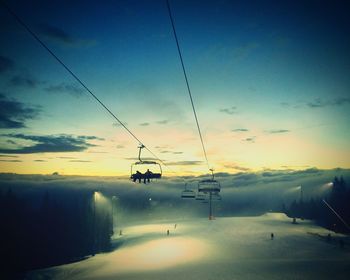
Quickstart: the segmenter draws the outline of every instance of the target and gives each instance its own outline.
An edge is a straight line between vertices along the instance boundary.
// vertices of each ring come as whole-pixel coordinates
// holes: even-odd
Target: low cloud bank
[[[92,194],[96,190],[101,192],[107,197],[117,196],[118,200],[118,212],[120,219],[125,222],[133,220],[179,218],[194,217],[206,217],[208,210],[208,205],[195,200],[183,200],[180,196],[186,182],[188,188],[196,190],[198,182],[206,176],[179,178],[165,178],[146,185],[132,182],[125,178],[109,177],[93,177],[50,175],[34,175],[0,174],[1,191],[4,196],[10,187],[12,191],[19,196],[28,198],[28,201],[38,202],[46,191],[61,201],[88,192]],[[302,186],[304,200],[324,198],[330,191],[329,183],[337,176],[343,176],[348,185],[350,181],[350,169],[342,169],[322,170],[313,168],[304,170],[268,170],[256,173],[244,172],[235,174],[223,173],[218,173],[215,178],[220,182],[222,187],[221,194],[222,200],[214,203],[215,216],[250,215],[256,215],[270,210],[277,211],[281,209],[284,202],[288,206],[292,201],[300,199],[300,186]]]

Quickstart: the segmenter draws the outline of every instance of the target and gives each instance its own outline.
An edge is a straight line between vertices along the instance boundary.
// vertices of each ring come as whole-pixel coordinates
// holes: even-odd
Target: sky
[[[173,15],[210,166],[218,172],[232,173],[271,170],[284,170],[350,168],[350,79],[350,21],[346,1],[200,1],[170,0]],[[33,31],[151,151],[168,165],[163,167],[165,176],[200,175],[208,172],[180,63],[165,1],[78,1],[8,1],[8,5]],[[129,174],[131,165],[137,158],[138,144],[67,72],[13,17],[4,7],[0,4],[0,172],[31,174],[46,174],[124,176]],[[143,159],[154,157],[144,150]]]

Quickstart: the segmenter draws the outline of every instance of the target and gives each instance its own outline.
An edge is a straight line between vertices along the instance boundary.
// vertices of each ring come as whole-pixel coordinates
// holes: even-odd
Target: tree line
[[[349,233],[349,229],[333,211],[329,207],[329,206],[344,220],[346,224],[350,225],[350,189],[347,188],[347,185],[343,177],[335,177],[331,185],[331,189],[328,195],[322,198],[312,198],[305,202],[301,197],[299,201],[295,200],[287,208],[283,206],[283,210],[290,218],[295,218],[315,220],[320,225],[336,232]]]
[[[26,271],[71,262],[99,252],[110,250],[113,230],[112,214],[110,207],[99,207],[94,198],[94,194],[90,192],[69,193],[59,196],[53,196],[47,191],[41,194],[41,198],[25,197],[17,195],[9,188],[5,193],[0,193],[0,219],[1,223],[0,238],[1,255],[3,259],[1,273],[7,275],[18,275]]]

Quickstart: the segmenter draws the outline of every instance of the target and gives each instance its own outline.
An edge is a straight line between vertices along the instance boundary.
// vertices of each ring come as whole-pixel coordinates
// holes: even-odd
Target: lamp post
[[[212,206],[212,191],[210,191],[209,194],[209,220],[212,220],[213,219]]]
[[[114,231],[114,205],[115,203],[118,199],[116,196],[112,196],[112,234]]]
[[[300,219],[303,220],[304,220],[303,214],[304,214],[303,196],[303,189],[301,185],[299,186],[298,187],[299,191],[300,189],[299,200],[299,209]]]
[[[92,254],[95,255],[96,247],[96,204],[98,197],[101,194],[97,191],[96,190],[93,194],[93,247]]]

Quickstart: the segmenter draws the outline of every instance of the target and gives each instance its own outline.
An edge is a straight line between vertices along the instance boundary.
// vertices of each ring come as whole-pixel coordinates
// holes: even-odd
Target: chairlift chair
[[[205,179],[198,182],[198,192],[205,192],[203,193],[214,192],[219,193],[221,189],[220,183],[216,180],[214,178],[213,168],[209,170],[212,172],[212,178],[210,179]]]
[[[185,184],[185,188],[181,193],[181,198],[187,199],[191,199],[196,197],[195,192],[193,190],[187,189],[187,183]]]
[[[162,176],[162,170],[161,166],[158,162],[154,161],[145,161],[141,159],[141,152],[144,147],[145,149],[145,146],[141,144],[138,148],[139,148],[139,152],[138,157],[139,161],[136,162],[131,165],[131,174],[130,179],[134,182],[139,181],[139,183],[141,183],[142,179],[144,183],[148,183],[153,179],[160,179]],[[138,170],[143,170],[143,171],[147,169],[148,170],[143,173],[142,173]]]
[[[212,201],[221,201],[222,199],[221,195],[218,193],[212,193]]]
[[[207,195],[203,193],[197,193],[196,198],[195,196],[195,200],[201,201],[205,201],[207,199]]]

